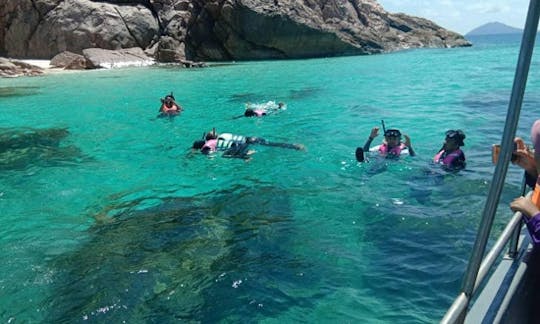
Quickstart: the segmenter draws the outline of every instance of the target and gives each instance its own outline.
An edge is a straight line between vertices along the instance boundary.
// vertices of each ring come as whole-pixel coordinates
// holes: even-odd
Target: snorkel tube
[[[215,126],[210,133],[204,132],[203,131],[203,135],[202,139],[206,141],[207,140],[212,139],[217,139],[216,132]]]
[[[383,135],[384,133],[385,135],[386,131],[384,120],[381,120],[382,127],[383,131]]]

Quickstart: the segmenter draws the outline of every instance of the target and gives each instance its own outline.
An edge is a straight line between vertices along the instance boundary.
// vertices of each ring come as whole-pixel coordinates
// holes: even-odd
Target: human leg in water
[[[226,158],[235,158],[248,159],[252,152],[249,149],[249,143],[245,142],[247,143],[239,144],[235,144],[225,151],[224,152],[222,156]]]
[[[266,146],[270,146],[286,148],[298,150],[302,150],[305,149],[304,145],[300,144],[281,143],[279,142],[270,142],[262,138],[254,137],[247,137],[246,141],[249,143],[258,144]]]

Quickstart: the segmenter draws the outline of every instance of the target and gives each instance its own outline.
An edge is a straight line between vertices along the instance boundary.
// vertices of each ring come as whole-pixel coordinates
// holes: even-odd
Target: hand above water
[[[373,139],[378,136],[379,128],[380,127],[374,127],[371,131],[370,136],[369,134],[369,138]]]
[[[529,199],[525,197],[522,196],[515,199],[511,202],[510,207],[514,212],[520,212],[528,218],[530,219],[540,212],[539,208]]]

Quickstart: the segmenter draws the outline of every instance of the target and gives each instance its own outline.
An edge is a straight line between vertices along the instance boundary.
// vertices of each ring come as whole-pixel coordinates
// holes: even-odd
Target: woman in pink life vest
[[[177,115],[183,110],[181,106],[175,102],[175,99],[172,93],[168,95],[161,99],[162,104],[159,111],[161,117],[162,116],[172,116]]]
[[[381,156],[387,158],[398,158],[403,152],[407,151],[410,156],[414,156],[415,152],[412,147],[409,135],[403,135],[406,141],[401,142],[402,133],[397,129],[386,129],[384,135],[385,138],[382,144],[377,149],[380,155]],[[363,148],[358,148],[356,153],[358,162],[363,162],[363,153],[370,151],[370,146],[374,138],[378,136],[379,132],[379,127],[374,127],[371,131],[370,135]]]
[[[451,171],[457,171],[465,168],[466,164],[465,160],[465,156],[463,152],[460,147],[465,145],[464,140],[466,137],[463,131],[459,130],[449,130],[444,134],[446,135],[444,143],[442,147],[437,154],[433,158],[434,163],[442,165],[444,169]]]

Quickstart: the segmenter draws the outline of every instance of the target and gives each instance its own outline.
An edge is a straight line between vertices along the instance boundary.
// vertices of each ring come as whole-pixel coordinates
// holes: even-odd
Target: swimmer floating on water
[[[377,149],[379,155],[385,158],[398,158],[402,154],[408,153],[411,157],[415,155],[409,136],[404,134],[405,141],[401,142],[402,133],[397,129],[385,129],[384,122],[382,120],[382,124],[385,138],[382,144]],[[356,150],[356,157],[359,162],[363,162],[365,160],[364,153],[370,151],[370,146],[374,138],[378,136],[379,132],[379,127],[374,127],[371,131],[370,135],[363,148],[358,147]]]
[[[254,144],[279,147],[299,150],[303,150],[304,146],[301,144],[292,144],[286,143],[270,142],[262,138],[256,137],[249,137],[227,133],[216,133],[215,128],[212,131],[207,133],[203,136],[203,140],[195,141],[192,146],[193,149],[200,150],[201,153],[208,154],[220,151],[223,152],[223,157],[232,158],[240,158],[247,159],[254,152],[249,149],[249,145]]]
[[[244,117],[262,117],[274,113],[278,111],[285,110],[286,108],[285,104],[282,102],[277,103],[277,104],[273,101],[268,101],[267,103],[261,104],[256,104],[246,103],[246,109],[243,115],[237,116],[232,119]]]

